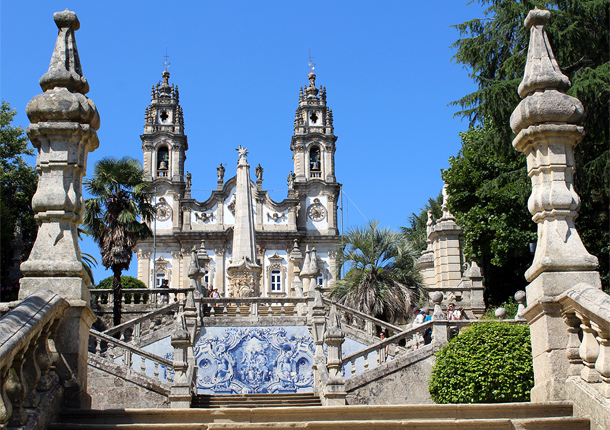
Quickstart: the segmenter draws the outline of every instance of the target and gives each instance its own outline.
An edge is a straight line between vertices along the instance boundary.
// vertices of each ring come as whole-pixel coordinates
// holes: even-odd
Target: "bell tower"
[[[187,138],[184,131],[183,111],[179,104],[179,94],[178,87],[173,84],[169,84],[170,73],[166,70],[162,73],[162,81],[152,86],[151,97],[151,104],[146,108],[144,132],[141,136],[143,153],[143,167],[145,174],[145,179],[154,183],[159,181],[167,182],[171,185],[176,185],[184,183],[184,164],[188,147]]]
[[[322,86],[316,87],[313,63],[310,63],[311,71],[308,76],[309,86],[300,89],[299,102],[294,121],[294,134],[291,141],[291,148],[294,167],[294,187],[295,195],[300,201],[300,210],[297,221],[298,228],[304,230],[313,235],[334,236],[338,235],[337,220],[337,203],[341,185],[336,181],[335,170],[335,143],[338,137],[334,135],[332,110],[326,106],[326,89]]]
[[[296,183],[306,183],[312,180],[319,180],[329,183],[336,183],[334,158],[336,137],[334,133],[332,110],[327,107],[326,100],[326,88],[322,87],[316,88],[315,77],[313,70],[308,74],[309,84],[306,88],[300,88],[299,101],[299,106],[296,111],[294,126],[294,133],[291,144],[293,155],[294,170]]]

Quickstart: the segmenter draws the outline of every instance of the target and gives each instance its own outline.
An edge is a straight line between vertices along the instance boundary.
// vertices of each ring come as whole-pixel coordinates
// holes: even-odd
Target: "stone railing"
[[[54,339],[65,310],[69,305],[62,297],[50,291],[41,289],[26,298],[0,319],[0,331],[3,335],[0,344],[0,429],[25,426],[29,416],[41,412],[51,416],[35,417],[38,423],[49,422],[61,404],[63,394],[61,381],[55,371],[62,352],[56,349]],[[55,346],[50,347],[50,341]]]
[[[434,322],[430,321],[422,325],[402,331],[380,342],[374,344],[342,359],[342,366],[345,377],[353,376],[374,368],[388,360],[392,359],[396,356],[418,348],[424,344],[423,335],[424,331],[433,329]],[[447,339],[435,339],[437,342],[446,343]],[[437,321],[436,324],[447,324],[447,321]]]
[[[161,288],[149,289],[145,288],[143,289],[122,289],[122,303],[126,305],[145,305],[162,306],[167,303],[176,302],[185,296],[189,289],[185,288],[178,289],[174,288]],[[91,306],[94,310],[104,306],[112,307],[114,294],[112,289],[90,289],[91,299]]]
[[[559,296],[558,301],[563,308],[562,315],[567,326],[568,338],[567,357],[569,361],[568,377],[575,376],[579,377],[593,390],[597,391],[606,399],[610,399],[610,296],[598,289],[586,284],[579,284],[572,287]]]
[[[179,301],[171,303],[153,311],[145,314],[103,331],[103,333],[126,342],[136,339],[161,326],[162,322],[167,319],[175,320],[175,315],[184,301]]]
[[[404,330],[399,327],[375,318],[371,316],[340,304],[323,297],[322,300],[326,307],[334,305],[340,315],[341,321],[343,325],[362,332],[369,336],[374,336],[378,337],[382,331],[386,333],[386,336],[390,337],[402,332]]]
[[[240,298],[235,297],[231,298],[201,298],[197,300],[201,305],[201,310],[204,317],[237,317],[241,318],[245,317],[282,316],[306,316],[308,299],[304,298],[272,297],[248,297]]]
[[[89,353],[122,365],[138,373],[157,379],[162,382],[172,383],[175,371],[173,361],[156,355],[110,336],[101,332],[91,329],[90,332]]]

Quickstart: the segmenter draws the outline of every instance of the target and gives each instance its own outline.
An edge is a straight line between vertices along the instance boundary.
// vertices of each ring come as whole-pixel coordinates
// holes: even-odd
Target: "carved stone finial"
[[[67,9],[64,11],[54,13],[54,19],[59,31],[55,48],[48,71],[40,78],[40,84],[43,91],[57,87],[64,87],[70,90],[85,94],[89,91],[89,87],[86,78],[82,75],[82,71],[75,40],[74,32],[80,28],[80,23],[75,13]]]
[[[89,91],[89,86],[85,77],[83,76],[74,33],[81,26],[75,13],[67,10],[54,13],[54,19],[59,29],[55,47],[48,71],[40,78],[40,85],[44,93],[34,97],[27,105],[26,112],[32,123],[55,121],[71,121],[89,125],[95,130],[99,129],[100,123],[99,115],[94,103],[84,95]]]
[[[309,81],[309,85],[306,90],[307,96],[310,97],[316,97],[319,91],[316,87],[315,81],[316,77],[315,72],[311,71],[308,76]]]
[[[585,113],[579,100],[563,93],[570,85],[570,81],[561,71],[554,56],[544,27],[550,16],[550,11],[535,9],[528,14],[525,23],[530,29],[530,42],[524,78],[519,88],[519,94],[523,98],[511,116],[510,123],[513,130],[517,135],[513,141],[515,149],[527,155],[528,174],[532,182],[532,193],[528,201],[528,208],[535,222],[539,224],[537,246],[532,266],[526,272],[526,280],[531,281],[543,272],[595,270],[598,259],[587,252],[573,224],[581,201],[573,186],[574,158],[574,148],[584,136],[584,128],[576,125]]]

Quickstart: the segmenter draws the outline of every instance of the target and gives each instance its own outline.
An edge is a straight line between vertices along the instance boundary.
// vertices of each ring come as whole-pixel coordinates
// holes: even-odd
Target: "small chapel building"
[[[150,105],[146,108],[144,132],[141,136],[145,177],[155,189],[153,200],[156,210],[155,220],[149,225],[155,236],[139,241],[135,248],[138,261],[138,278],[150,288],[165,286],[172,288],[188,288],[190,281],[188,273],[193,247],[197,248],[198,264],[205,273],[202,285],[217,289],[221,297],[264,296],[299,297],[316,283],[326,290],[335,282],[336,249],[340,241],[337,219],[337,204],[341,186],[335,176],[335,141],[332,112],[327,106],[325,87],[316,87],[314,72],[309,73],[309,86],[301,88],[290,147],[294,166],[288,177],[286,199],[275,202],[263,188],[263,170],[260,165],[255,168],[255,182],[250,176],[250,166],[247,161],[247,149],[240,146],[236,175],[225,180],[225,173],[234,167],[220,165],[217,169],[218,180],[206,201],[197,201],[191,197],[191,174],[185,170],[188,146],[178,88],[169,82],[170,73],[166,70],[162,73],[162,81],[153,86]],[[303,293],[301,279],[309,275],[313,277]]]

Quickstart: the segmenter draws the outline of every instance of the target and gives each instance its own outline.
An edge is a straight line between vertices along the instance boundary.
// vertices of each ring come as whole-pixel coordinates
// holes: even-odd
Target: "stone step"
[[[280,407],[321,406],[321,402],[318,396],[311,393],[284,393],[280,394],[254,394],[232,395],[198,395],[194,396],[191,404],[191,408],[203,408],[242,407],[250,408],[263,407]]]
[[[532,430],[553,429],[582,430],[589,429],[588,420],[573,418],[572,404],[568,402],[553,402],[549,403],[533,403],[426,405],[364,405],[325,407],[320,406],[193,409],[147,409],[81,410],[75,409],[62,411],[58,422],[53,429],[86,428],[134,428],[182,428],[326,428],[361,428],[374,429],[379,428],[444,429],[525,429]]]
[[[384,420],[378,417],[380,419],[335,421],[275,422],[256,423],[244,422],[183,423],[135,423],[113,424],[83,423],[79,424],[67,423],[52,424],[48,429],[53,430],[108,430],[112,429],[121,430],[167,429],[184,430],[226,430],[230,429],[259,430],[292,430],[296,429],[311,430],[335,430],[340,429],[361,430],[391,430],[395,429],[414,430],[590,430],[590,425],[588,419],[567,417],[547,418],[538,418],[511,420],[507,418],[499,419],[467,419],[409,420]]]
[[[322,406],[320,398],[312,393],[288,393],[284,394],[251,394],[229,395],[211,395],[199,394],[193,397],[191,404],[191,408],[252,408],[271,407],[290,406],[296,407],[301,406]]]

